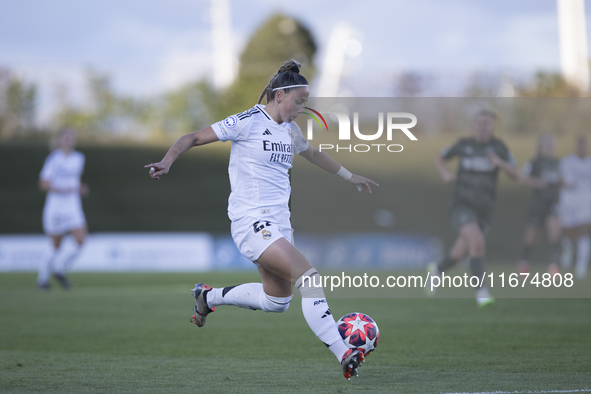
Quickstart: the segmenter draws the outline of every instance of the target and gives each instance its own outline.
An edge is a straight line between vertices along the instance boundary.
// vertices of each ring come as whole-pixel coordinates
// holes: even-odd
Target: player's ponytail
[[[290,87],[288,86],[301,85],[308,85],[306,78],[299,73],[301,65],[294,60],[289,60],[283,64],[277,73],[271,77],[268,84],[259,97],[258,103],[260,103],[265,95],[268,103],[274,100],[275,92],[283,87],[288,87],[282,90],[286,93],[290,93],[288,92],[295,87]]]

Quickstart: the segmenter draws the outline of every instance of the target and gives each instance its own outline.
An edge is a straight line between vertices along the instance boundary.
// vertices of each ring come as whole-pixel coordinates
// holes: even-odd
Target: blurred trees
[[[55,128],[70,127],[79,131],[82,137],[88,141],[107,141],[113,139],[148,140],[169,139],[175,139],[202,126],[204,118],[207,118],[201,98],[203,93],[203,83],[189,83],[176,90],[155,98],[134,98],[118,94],[113,89],[108,75],[89,69],[86,75],[89,102],[87,106],[77,106],[68,102],[66,98],[61,99],[61,107],[55,118]]]
[[[92,69],[86,71],[86,103],[70,102],[64,93],[58,99],[58,109],[53,118],[52,129],[71,127],[78,130],[85,142],[129,139],[133,141],[169,141],[250,107],[255,104],[268,81],[286,60],[294,59],[302,64],[302,73],[311,82],[315,73],[313,59],[317,49],[314,38],[310,30],[295,18],[281,14],[274,14],[262,23],[249,39],[240,57],[240,67],[237,80],[225,90],[215,90],[207,80],[194,81],[154,97],[134,97],[120,94],[114,90],[109,75]],[[475,72],[469,75],[459,73],[441,74],[409,71],[398,73],[393,82],[393,95],[400,97],[553,97],[577,97],[588,96],[588,92],[581,92],[568,84],[558,73],[538,72],[533,79],[522,76],[514,82],[507,76],[500,73]],[[27,83],[5,70],[0,69],[0,140],[12,139],[20,135],[29,135],[34,129],[37,90],[35,84]],[[518,131],[528,129],[523,124],[529,124],[536,114],[515,109],[512,113],[516,120],[514,129]],[[547,111],[553,112],[552,105],[556,106],[556,113],[562,113],[564,104],[548,104]],[[450,112],[443,108],[442,113]]]
[[[393,93],[395,97],[528,97],[589,97],[589,91],[584,92],[569,84],[559,72],[538,71],[535,75],[513,74],[503,72],[477,71],[468,74],[458,73],[430,73],[414,71],[404,71],[395,75],[393,82]]]
[[[232,114],[246,110],[257,102],[259,96],[269,80],[286,60],[294,59],[302,64],[302,74],[311,80],[315,72],[312,62],[316,49],[316,44],[310,31],[298,21],[285,15],[275,14],[265,21],[257,31],[252,35],[240,57],[240,68],[238,78],[230,87],[223,91],[217,91],[206,81],[197,81],[186,84],[174,90],[153,98],[136,98],[124,96],[114,92],[109,75],[89,69],[86,73],[88,104],[83,107],[69,102],[65,96],[61,98],[61,105],[55,117],[55,128],[71,127],[79,131],[85,141],[102,141],[114,139],[147,140],[166,140],[175,139],[182,135],[196,130]]]
[[[240,57],[240,67],[238,77],[234,83],[226,90],[222,92],[216,92],[207,86],[205,90],[207,98],[206,105],[214,119],[222,119],[231,114],[243,111],[256,104],[261,93],[269,80],[287,60],[294,59],[303,65],[301,72],[310,82],[315,74],[313,58],[317,48],[315,41],[309,29],[296,19],[280,14],[275,14],[266,20],[250,38]]]
[[[400,74],[395,80],[395,95],[399,97],[420,97],[426,93],[431,84],[430,79],[433,77],[423,73],[412,71],[407,71]]]
[[[582,92],[575,87],[571,85],[564,79],[562,75],[558,73],[546,72],[541,71],[536,74],[534,79],[531,83],[518,86],[517,91],[517,95],[523,97],[584,97],[588,96],[588,92]]]
[[[121,99],[117,98],[112,90],[109,77],[105,74],[101,74],[90,69],[86,71],[87,92],[91,104],[87,107],[71,104],[63,91],[60,98],[60,108],[55,117],[55,123],[58,128],[69,127],[94,136],[100,135],[101,131],[106,131],[111,129],[110,125],[113,121],[117,111],[118,103]]]
[[[34,129],[37,90],[35,84],[28,84],[24,82],[17,76],[4,69],[0,69],[0,140],[4,140],[14,138],[17,134],[25,132],[30,132]]]

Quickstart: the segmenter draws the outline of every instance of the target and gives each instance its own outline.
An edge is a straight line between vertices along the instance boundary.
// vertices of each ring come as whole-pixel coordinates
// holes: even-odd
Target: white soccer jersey
[[[560,166],[564,186],[561,190],[560,201],[560,214],[564,227],[573,227],[582,224],[591,223],[591,157],[588,156],[582,159],[577,154],[573,154],[562,159]]]
[[[562,159],[560,165],[561,175],[565,186],[562,191],[562,193],[566,198],[581,201],[585,201],[583,200],[591,201],[591,157],[588,156],[581,159],[578,155],[573,154]]]
[[[49,182],[53,188],[71,191],[64,193],[52,192],[48,192],[45,203],[43,215],[43,223],[45,232],[49,234],[63,234],[73,229],[83,227],[85,222],[79,191],[80,183],[80,179],[84,168],[85,158],[81,152],[74,151],[67,155],[61,149],[55,149],[47,158],[40,174],[40,179]]]
[[[231,185],[231,193],[229,199],[228,215],[233,222],[247,215],[260,219],[280,221],[290,217],[288,205],[291,190],[288,171],[292,166],[293,155],[308,149],[309,145],[296,123],[286,123],[278,124],[266,112],[263,105],[256,105],[247,111],[234,115],[212,125],[213,130],[222,142],[232,141],[232,145],[228,171]]]

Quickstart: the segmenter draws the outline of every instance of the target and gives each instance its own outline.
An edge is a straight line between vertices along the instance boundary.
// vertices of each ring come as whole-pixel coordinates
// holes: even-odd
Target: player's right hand
[[[151,163],[144,166],[144,168],[150,168],[149,173],[150,177],[154,179],[159,180],[161,175],[167,174],[169,170],[169,166],[161,162],[157,162],[159,163]]]
[[[79,194],[83,197],[84,197],[88,196],[89,192],[89,187],[87,184],[83,183],[79,185]]]
[[[372,180],[359,175],[353,174],[349,182],[356,185],[359,192],[361,193],[365,192],[368,193],[372,193],[370,184],[371,185],[378,186],[380,185],[378,184]]]
[[[544,189],[548,187],[548,182],[542,179],[536,178],[534,179],[532,179],[532,184],[534,188],[540,189]]]
[[[452,183],[456,182],[457,178],[456,174],[453,173],[448,171],[442,174],[442,178],[445,183]]]

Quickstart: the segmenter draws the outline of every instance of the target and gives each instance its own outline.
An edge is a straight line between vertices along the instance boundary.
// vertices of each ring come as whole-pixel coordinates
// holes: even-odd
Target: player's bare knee
[[[460,248],[453,248],[449,253],[450,258],[455,261],[463,259],[468,253],[467,254],[468,251],[464,248],[458,249]]]
[[[473,245],[473,246],[470,250],[470,257],[484,257],[485,253],[485,247],[484,243],[477,243]]]
[[[471,240],[469,247],[469,256],[472,257],[483,257],[485,253],[485,242],[483,237],[473,237]]]

